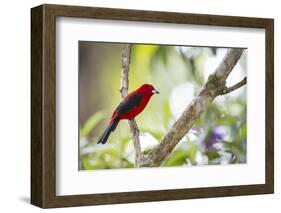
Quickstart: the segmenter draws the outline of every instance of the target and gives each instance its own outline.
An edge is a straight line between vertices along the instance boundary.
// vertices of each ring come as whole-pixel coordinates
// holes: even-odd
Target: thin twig
[[[128,74],[129,76],[130,54],[131,56],[131,45],[129,44],[124,44],[122,48],[122,62],[121,79],[120,78],[121,82],[120,81],[121,86],[120,90],[122,98],[124,98],[126,97],[128,93],[129,81]]]
[[[227,87],[220,92],[219,95],[224,95],[229,93],[237,89],[238,89],[243,86],[247,83],[247,78],[246,76],[243,80],[234,85],[230,87]]]
[[[121,86],[120,91],[122,98],[125,98],[128,93],[129,83],[129,69],[131,53],[131,45],[129,44],[124,44],[122,50],[122,61],[121,80]],[[143,160],[143,156],[141,151],[141,147],[139,137],[139,130],[136,122],[134,119],[129,121],[129,124],[131,132],[133,137],[133,141],[135,152],[135,166],[139,168],[141,164],[142,165]]]
[[[133,141],[135,152],[135,165],[137,168],[141,167],[141,166],[143,162],[143,155],[142,155],[140,142],[139,135],[139,130],[136,122],[134,118],[133,120],[130,120],[129,123],[130,129],[133,136]]]

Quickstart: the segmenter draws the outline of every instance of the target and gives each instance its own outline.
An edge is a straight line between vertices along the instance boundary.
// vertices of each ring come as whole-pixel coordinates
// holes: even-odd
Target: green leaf
[[[210,161],[216,159],[220,157],[220,155],[217,151],[213,150],[211,151],[209,151],[205,154],[207,154],[208,158]]]
[[[149,66],[153,57],[153,56],[159,47],[160,46],[154,45],[134,45],[133,48],[132,60],[133,62],[135,61],[130,68],[134,70],[134,66],[138,66],[142,69],[141,70],[152,70],[148,69]],[[143,73],[142,74],[143,76]]]
[[[161,131],[156,129],[144,128],[142,128],[141,126],[140,131],[144,133],[145,132],[149,133],[151,135],[159,141],[163,136],[164,133]]]
[[[170,108],[169,99],[166,99],[163,104],[162,107],[163,105],[163,120],[165,127],[169,128],[168,127],[169,123],[172,116],[171,110]]]
[[[170,157],[164,162],[164,166],[180,166],[186,163],[186,161],[189,157],[188,153],[184,150],[176,150],[178,151],[174,151]]]
[[[81,138],[87,136],[96,125],[104,118],[105,118],[105,113],[103,111],[99,111],[99,112],[94,113],[85,123],[81,129],[80,132],[80,136]]]

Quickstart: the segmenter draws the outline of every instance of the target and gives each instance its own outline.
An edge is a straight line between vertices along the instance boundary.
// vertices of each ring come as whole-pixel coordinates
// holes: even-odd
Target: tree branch
[[[194,98],[192,102],[189,104],[180,117],[173,125],[166,135],[162,139],[158,145],[152,149],[144,159],[141,166],[146,167],[150,167],[159,166],[163,161],[172,151],[182,138],[186,135],[189,130],[193,125],[202,112],[206,110],[208,106],[220,93],[221,90],[222,92],[225,88],[226,80],[228,76],[240,58],[243,52],[243,49],[229,49],[222,61],[212,75],[209,76],[207,82],[206,82],[198,96]]]
[[[223,89],[219,95],[224,95],[229,93],[237,89],[238,89],[243,86],[247,83],[247,78],[246,76],[243,80],[234,85],[230,87],[225,87],[227,88]]]
[[[121,86],[120,91],[122,98],[125,98],[128,93],[129,81],[129,77],[128,79],[130,61],[131,51],[131,45],[129,44],[124,44],[122,50],[122,61],[121,80]],[[135,166],[139,168],[143,161],[143,156],[141,150],[140,142],[139,137],[139,130],[136,122],[134,119],[129,121],[129,124],[130,128],[133,138],[134,147],[135,151]]]

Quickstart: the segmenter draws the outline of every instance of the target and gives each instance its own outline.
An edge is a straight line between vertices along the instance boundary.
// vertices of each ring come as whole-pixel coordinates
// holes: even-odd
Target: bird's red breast
[[[132,119],[136,117],[137,115],[143,111],[150,99],[155,93],[160,93],[156,90],[155,90],[153,86],[149,84],[145,84],[133,92],[127,95],[124,99],[117,107],[112,116],[111,120],[120,119],[118,120],[125,119]]]

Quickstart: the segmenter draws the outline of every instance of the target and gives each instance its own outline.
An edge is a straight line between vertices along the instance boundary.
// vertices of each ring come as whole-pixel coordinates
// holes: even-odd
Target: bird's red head
[[[137,89],[138,93],[142,94],[143,95],[149,96],[150,97],[155,94],[159,94],[159,92],[150,84],[143,84],[142,86]]]

